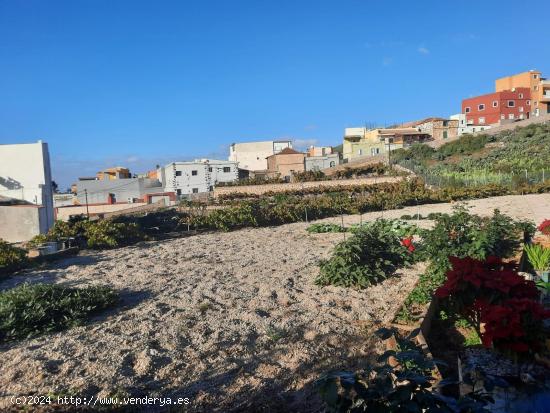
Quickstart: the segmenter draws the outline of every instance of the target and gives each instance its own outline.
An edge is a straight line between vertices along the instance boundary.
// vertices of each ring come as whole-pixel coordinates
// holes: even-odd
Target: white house
[[[458,136],[465,134],[471,134],[479,132],[490,129],[492,125],[475,125],[472,123],[468,123],[466,119],[466,115],[461,113],[450,116],[450,120],[458,120]]]
[[[50,160],[47,143],[39,141],[35,143],[23,144],[0,144],[0,196],[16,200],[25,201],[27,206],[34,206],[34,211],[33,209],[4,205],[0,213],[0,237],[13,242],[25,241],[24,237],[31,237],[40,233],[47,232],[54,222],[53,193]],[[25,209],[27,215],[18,217]],[[32,220],[26,216],[32,212]],[[26,227],[24,228],[10,228],[13,227]]]
[[[291,141],[284,141],[263,141],[240,143],[233,143],[230,147],[230,154],[228,160],[232,162],[237,162],[240,169],[251,171],[262,171],[268,169],[267,162],[267,157],[278,153],[287,148],[292,148],[292,144]]]
[[[238,178],[238,169],[237,162],[218,160],[201,159],[190,162],[174,162],[166,165],[158,169],[158,178],[161,182],[165,192],[173,192],[179,196],[194,194],[211,192],[218,183],[227,183],[236,181]]]

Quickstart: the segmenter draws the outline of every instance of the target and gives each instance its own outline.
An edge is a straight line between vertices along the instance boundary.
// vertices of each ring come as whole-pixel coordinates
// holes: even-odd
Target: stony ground
[[[67,331],[0,347],[0,402],[9,405],[9,396],[35,394],[117,395],[190,397],[192,404],[181,411],[320,411],[313,381],[329,368],[355,368],[365,364],[380,350],[372,334],[377,324],[390,321],[415,282],[422,268],[405,269],[399,276],[363,291],[313,285],[319,260],[328,257],[334,245],[343,238],[343,234],[307,234],[305,222],[273,228],[248,229],[227,233],[212,233],[158,242],[152,242],[105,252],[88,252],[50,265],[47,269],[30,271],[3,281],[0,288],[8,288],[22,282],[53,282],[73,286],[93,284],[109,285],[121,291],[122,301],[117,308],[83,326]],[[471,202],[475,213],[489,214],[495,207],[517,218],[530,218],[538,222],[550,215],[550,195],[533,195],[522,197],[501,197]],[[346,225],[380,217],[397,217],[406,214],[450,211],[451,204],[438,204],[343,218]],[[340,217],[324,221],[340,222]]]

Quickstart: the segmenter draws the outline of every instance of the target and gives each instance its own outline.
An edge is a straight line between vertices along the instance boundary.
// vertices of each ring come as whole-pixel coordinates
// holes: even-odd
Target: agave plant
[[[546,248],[539,244],[526,244],[524,247],[528,259],[531,264],[536,271],[547,271],[550,267],[550,248]]]

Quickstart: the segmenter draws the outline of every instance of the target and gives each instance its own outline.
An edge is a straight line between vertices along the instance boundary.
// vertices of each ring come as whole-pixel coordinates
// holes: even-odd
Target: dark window
[[[213,168],[211,167],[208,168],[209,172],[213,172]]]
[[[478,106],[478,110],[481,111],[485,109],[485,105],[483,104],[479,104]]]
[[[231,168],[229,167],[224,167],[223,170],[224,173],[228,173],[231,172]]]
[[[498,107],[498,101],[493,101],[492,104],[493,107]]]
[[[466,107],[465,109],[465,113],[470,113],[471,110],[470,107]]]
[[[197,176],[198,172],[197,170],[192,170],[192,176]]]
[[[508,103],[508,107],[515,107],[515,101],[511,100],[509,100]]]
[[[182,192],[181,189],[177,189],[176,191],[177,195],[181,195]]]
[[[199,192],[198,188],[193,188],[192,191],[194,193],[198,193]]]
[[[181,176],[182,175],[182,171],[176,171],[175,175],[177,176]]]
[[[211,187],[210,185],[209,190],[211,193],[214,189],[214,187],[212,186]]]

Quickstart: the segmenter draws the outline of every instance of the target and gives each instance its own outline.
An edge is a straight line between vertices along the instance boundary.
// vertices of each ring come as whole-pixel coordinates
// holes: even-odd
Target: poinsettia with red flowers
[[[535,349],[542,340],[541,334],[543,320],[550,317],[550,312],[546,311],[538,302],[539,292],[532,281],[527,281],[517,273],[515,264],[503,263],[499,258],[491,257],[484,261],[468,258],[449,257],[452,267],[447,273],[447,278],[445,282],[436,292],[436,296],[445,300],[448,306],[467,319],[477,331],[481,338],[484,345],[520,352],[525,352],[531,349]],[[485,324],[485,330],[481,331],[481,324]]]
[[[549,219],[545,219],[537,228],[539,231],[545,235],[550,235],[550,221]]]
[[[412,241],[414,237],[410,236],[409,237],[402,239],[401,244],[408,249],[411,253],[415,251],[416,249]]]

